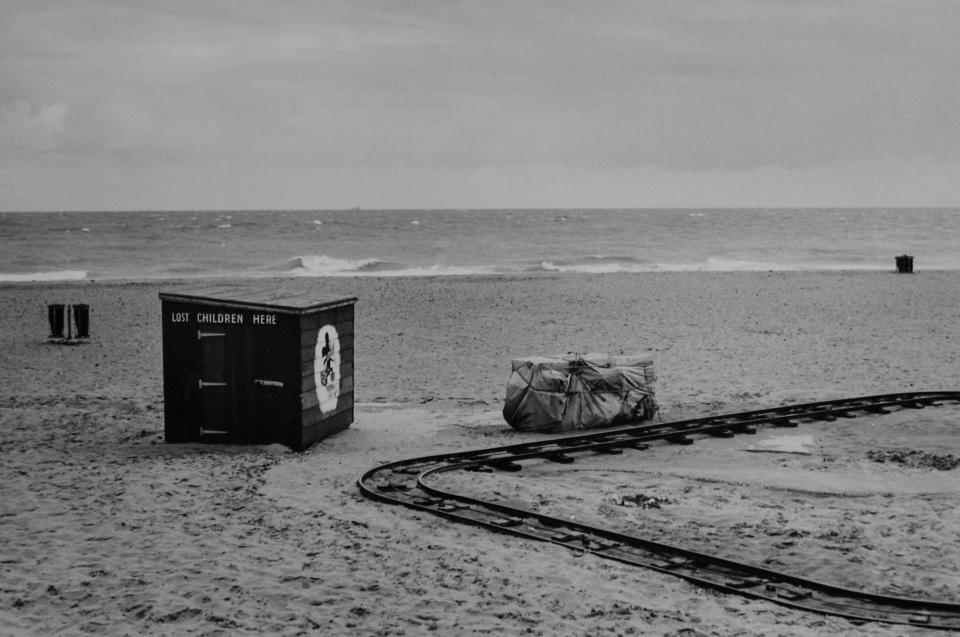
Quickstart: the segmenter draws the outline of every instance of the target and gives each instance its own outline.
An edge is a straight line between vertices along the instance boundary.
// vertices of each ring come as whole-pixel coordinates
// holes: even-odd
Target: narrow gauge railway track
[[[663,423],[652,423],[497,447],[419,457],[387,463],[365,472],[357,482],[362,493],[369,497],[502,532],[556,544],[609,559],[669,573],[699,585],[804,610],[839,616],[855,621],[874,621],[960,631],[960,603],[889,596],[864,592],[642,538],[444,490],[428,484],[429,477],[452,471],[520,471],[524,460],[543,460],[567,464],[586,453],[618,454],[627,449],[644,450],[654,443],[690,444],[697,438],[755,433],[762,426],[794,427],[801,421],[825,421],[949,404],[960,404],[960,391],[885,394],[809,403]]]

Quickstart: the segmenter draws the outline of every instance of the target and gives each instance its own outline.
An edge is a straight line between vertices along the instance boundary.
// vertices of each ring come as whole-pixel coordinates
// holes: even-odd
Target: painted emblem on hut
[[[336,409],[339,395],[340,381],[340,344],[336,329],[331,325],[325,325],[318,331],[315,349],[314,370],[316,390],[320,411],[326,413]]]

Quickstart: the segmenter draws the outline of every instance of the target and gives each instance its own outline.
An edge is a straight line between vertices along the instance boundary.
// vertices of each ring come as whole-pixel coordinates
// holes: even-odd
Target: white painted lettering
[[[238,313],[198,313],[196,317],[196,322],[202,324],[243,324],[243,315]]]
[[[276,315],[272,314],[254,314],[252,317],[252,323],[256,325],[276,325]]]
[[[172,323],[185,323],[189,322],[190,313],[186,312],[172,312],[170,316]]]

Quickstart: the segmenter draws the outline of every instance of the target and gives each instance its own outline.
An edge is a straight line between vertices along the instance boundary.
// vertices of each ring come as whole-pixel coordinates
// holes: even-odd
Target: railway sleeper
[[[731,588],[738,589],[744,589],[756,587],[762,584],[766,584],[768,580],[761,578],[739,578],[741,579],[727,580],[724,585]]]
[[[808,590],[795,588],[778,583],[766,583],[765,590],[771,593],[775,593],[777,597],[791,601],[795,601],[808,598],[812,596],[812,592]]]
[[[507,528],[519,526],[524,522],[521,518],[511,517],[501,517],[493,520],[492,524],[499,527]]]
[[[494,469],[490,465],[479,463],[477,463],[467,467],[466,466],[464,470],[472,472],[483,473],[493,473]]]
[[[710,436],[721,438],[731,438],[735,436],[735,432],[731,429],[727,427],[722,427],[724,428],[714,429],[709,432]]]
[[[694,561],[686,557],[678,556],[673,556],[664,560],[660,560],[653,562],[653,565],[658,568],[665,570],[676,570],[682,568],[689,568],[695,565]]]
[[[436,510],[444,512],[455,512],[470,509],[468,505],[462,503],[456,502],[442,501],[436,505]]]
[[[615,446],[600,446],[593,449],[595,453],[611,455],[619,455],[623,453],[623,448]]]
[[[382,492],[397,491],[406,491],[411,488],[410,484],[406,483],[395,482],[391,482],[383,482],[376,485],[377,490]]]
[[[799,424],[794,420],[787,418],[779,418],[772,421],[771,424],[776,427],[785,428],[796,428]]]
[[[434,507],[439,504],[443,503],[443,499],[434,497],[423,497],[419,498],[413,499],[410,503],[417,506],[430,507]]]
[[[857,418],[857,414],[853,413],[848,410],[841,411],[834,411],[832,414],[838,418],[851,419]]]
[[[509,472],[518,472],[522,470],[522,465],[508,458],[503,459],[496,459],[483,461],[486,465],[498,470]]]

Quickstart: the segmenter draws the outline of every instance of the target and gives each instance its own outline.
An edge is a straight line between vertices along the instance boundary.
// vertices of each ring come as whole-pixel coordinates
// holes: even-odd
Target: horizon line
[[[952,206],[910,206],[895,205],[891,206],[727,206],[707,207],[701,206],[597,207],[574,206],[570,207],[432,207],[428,208],[406,207],[389,208],[375,207],[293,208],[184,208],[162,209],[147,208],[127,209],[83,209],[61,210],[0,210],[0,214],[35,214],[134,213],[139,214],[162,213],[210,213],[283,212],[455,212],[521,212],[544,211],[740,211],[839,210],[960,210],[960,205]]]

